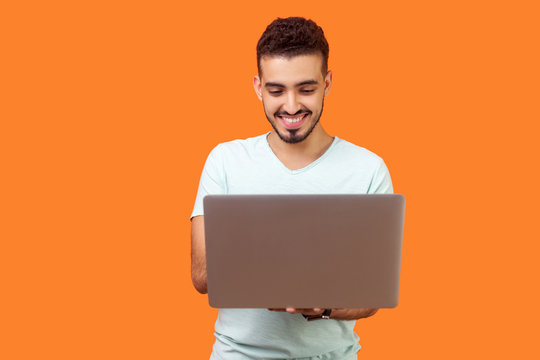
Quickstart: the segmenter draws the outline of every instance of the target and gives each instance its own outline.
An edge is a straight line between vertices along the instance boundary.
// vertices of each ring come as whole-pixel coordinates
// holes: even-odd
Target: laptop
[[[327,194],[321,195],[208,195],[203,200],[205,219],[205,240],[206,244],[208,297],[210,306],[217,308],[394,308],[398,301],[405,200],[402,194]]]

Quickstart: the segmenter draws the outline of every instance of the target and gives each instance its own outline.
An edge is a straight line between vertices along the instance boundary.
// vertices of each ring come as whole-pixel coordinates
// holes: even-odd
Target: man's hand
[[[278,309],[267,309],[271,311],[283,312],[287,312],[293,314],[301,313],[307,316],[311,316],[320,315],[324,312],[324,309],[318,308],[307,308],[302,309],[298,308],[282,308]]]
[[[355,320],[369,317],[375,314],[379,310],[376,308],[368,308],[346,309],[332,309],[332,312],[330,316],[331,319],[346,320]],[[305,309],[297,308],[292,308],[278,309],[274,308],[267,310],[282,312],[287,312],[293,314],[301,313],[307,316],[311,316],[320,315],[324,312],[324,309],[318,308]]]

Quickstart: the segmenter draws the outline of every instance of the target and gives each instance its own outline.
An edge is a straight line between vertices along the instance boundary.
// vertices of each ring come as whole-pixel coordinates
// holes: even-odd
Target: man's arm
[[[370,317],[374,315],[378,310],[377,308],[354,308],[350,309],[333,309],[330,317],[331,319],[348,320],[353,320]]]
[[[332,309],[330,317],[331,319],[344,320],[355,320],[369,317],[374,315],[378,310],[377,308],[350,308],[346,309]],[[287,312],[293,314],[300,313],[307,316],[316,316],[321,315],[325,310],[320,308],[309,309],[287,308],[285,309],[268,309],[272,311]]]
[[[205,295],[207,292],[207,283],[206,262],[205,245],[204,222],[204,216],[193,216],[191,228],[191,275],[193,284],[198,292]]]

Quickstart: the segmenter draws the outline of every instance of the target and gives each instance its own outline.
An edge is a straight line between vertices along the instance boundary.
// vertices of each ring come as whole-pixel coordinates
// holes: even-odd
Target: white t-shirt
[[[267,134],[243,140],[236,140],[220,144],[213,149],[207,158],[201,177],[194,208],[191,217],[203,215],[203,197],[208,194],[344,194],[393,193],[391,178],[383,160],[375,154],[363,148],[336,137],[331,145],[321,157],[302,169],[291,170],[284,166],[271,149],[267,141]],[[354,354],[360,349],[359,338],[354,332],[355,320],[348,321],[331,319],[307,322],[302,315],[270,311],[266,309],[219,309],[218,317],[215,325],[215,341],[212,358],[224,360],[286,358],[301,358],[326,354],[325,358],[332,359],[332,353],[340,353],[340,360],[343,355]]]

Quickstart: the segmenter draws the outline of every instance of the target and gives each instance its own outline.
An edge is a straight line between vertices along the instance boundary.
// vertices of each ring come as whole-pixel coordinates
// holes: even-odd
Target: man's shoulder
[[[261,153],[264,154],[266,138],[267,133],[262,135],[256,136],[245,139],[237,139],[223,142],[216,145],[210,153],[209,158],[211,158],[219,161],[238,160],[245,158],[258,157]]]
[[[217,152],[231,154],[231,153],[246,152],[252,151],[263,144],[266,140],[265,138],[267,134],[263,134],[261,135],[244,139],[237,139],[224,142],[218,144],[212,151]]]
[[[365,148],[338,137],[339,140],[337,148],[338,150],[338,156],[347,158],[352,161],[361,161],[375,164],[379,164],[382,160],[383,161],[381,157],[375,153]]]

